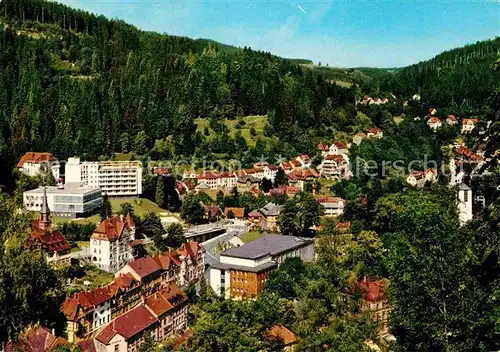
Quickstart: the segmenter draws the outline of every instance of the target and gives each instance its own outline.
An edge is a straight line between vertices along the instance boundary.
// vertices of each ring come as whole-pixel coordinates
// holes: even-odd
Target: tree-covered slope
[[[0,3],[0,83],[3,88],[0,92],[0,124],[2,132],[0,143],[3,152],[11,154],[9,165],[22,153],[28,150],[41,150],[53,152],[61,159],[77,153],[92,158],[134,148],[141,155],[152,149],[156,141],[170,137],[172,148],[170,155],[192,155],[200,141],[196,139],[194,118],[209,118],[214,121],[248,115],[265,115],[273,111],[269,133],[278,135],[289,126],[294,126],[291,144],[309,129],[319,127],[321,123],[320,112],[324,107],[337,108],[354,102],[354,96],[347,90],[302,71],[301,67],[292,60],[279,58],[269,53],[224,46],[208,40],[199,40],[141,31],[121,21],[111,20],[58,4],[41,0],[5,0]]]
[[[451,104],[477,106],[483,106],[493,90],[500,83],[500,75],[492,73],[491,66],[498,58],[500,54],[500,37],[480,42],[444,52],[427,61],[406,67],[400,70],[396,74],[387,76],[381,86],[383,90],[391,91],[398,95],[409,97],[416,93],[421,93],[422,99],[438,106],[446,106]]]

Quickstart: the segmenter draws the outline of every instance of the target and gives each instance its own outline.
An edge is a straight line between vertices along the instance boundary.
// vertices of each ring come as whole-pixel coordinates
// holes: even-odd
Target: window
[[[466,190],[464,193],[464,202],[468,202],[469,194],[468,190],[467,192]]]
[[[115,344],[117,345],[114,345],[114,350],[115,352],[119,352],[119,344]]]

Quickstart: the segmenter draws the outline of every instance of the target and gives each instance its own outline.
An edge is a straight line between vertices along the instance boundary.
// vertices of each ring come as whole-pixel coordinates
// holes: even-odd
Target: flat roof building
[[[288,236],[277,234],[267,234],[258,239],[247,243],[241,246],[232,248],[225,251],[221,254],[218,262],[213,264],[210,269],[210,285],[217,294],[226,298],[237,299],[255,299],[260,295],[268,278],[269,272],[278,267],[289,257],[299,257],[305,262],[310,262],[314,260],[315,253],[314,248],[314,239],[292,236]]]
[[[93,187],[100,187],[107,196],[137,197],[142,194],[142,164],[138,161],[103,161],[81,162],[79,158],[69,158],[65,168],[65,183],[82,182],[87,185]]]
[[[102,202],[102,191],[100,188],[84,186],[80,183],[68,183],[64,185],[52,186],[46,186],[47,202],[48,206],[53,215],[62,217],[75,218],[84,216],[99,208]],[[31,211],[39,211],[42,205],[44,190],[43,186],[38,188],[24,192],[23,195],[23,201],[25,209]]]

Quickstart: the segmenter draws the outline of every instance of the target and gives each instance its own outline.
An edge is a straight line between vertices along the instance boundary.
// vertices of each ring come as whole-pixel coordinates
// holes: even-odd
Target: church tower
[[[44,185],[42,204],[38,223],[39,225],[39,229],[46,232],[50,232],[51,230],[51,226],[50,211],[48,206],[47,199],[46,187]]]

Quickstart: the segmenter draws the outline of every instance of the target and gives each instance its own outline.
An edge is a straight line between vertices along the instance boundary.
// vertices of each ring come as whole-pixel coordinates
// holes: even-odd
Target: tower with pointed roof
[[[47,197],[46,186],[44,186],[43,191],[43,197],[42,202],[39,219],[39,229],[46,232],[50,232],[51,228],[51,225],[50,210],[48,206]]]

